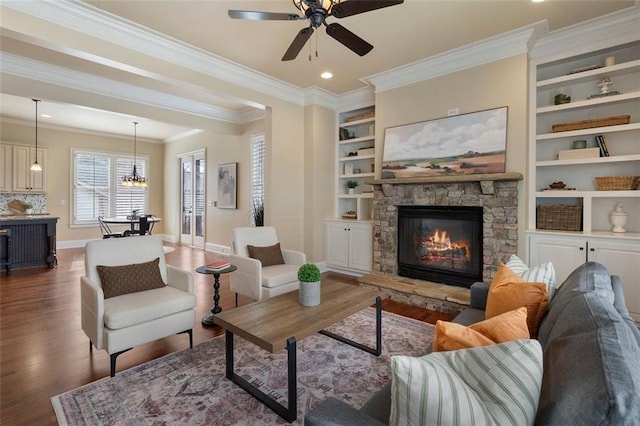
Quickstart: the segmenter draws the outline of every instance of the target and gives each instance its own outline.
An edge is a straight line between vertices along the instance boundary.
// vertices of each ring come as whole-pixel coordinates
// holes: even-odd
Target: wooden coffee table
[[[249,304],[217,314],[214,319],[215,323],[225,329],[226,349],[226,377],[249,393],[287,421],[292,423],[297,417],[297,380],[296,341],[316,333],[321,333],[368,352],[377,356],[381,354],[381,291],[337,282],[325,279],[321,285],[321,302],[319,306],[307,307],[298,304],[298,291],[294,291],[259,302]],[[285,407],[234,372],[234,334],[243,338],[272,353],[284,349],[288,351],[288,403]],[[375,303],[376,307],[376,348],[371,348],[323,329]]]

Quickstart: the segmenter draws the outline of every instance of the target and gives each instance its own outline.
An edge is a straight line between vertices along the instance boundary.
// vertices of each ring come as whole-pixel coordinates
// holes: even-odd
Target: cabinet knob
[[[584,247],[579,247],[580,252],[581,251],[584,251]]]
[[[593,252],[596,250],[594,248],[590,248],[590,251]]]

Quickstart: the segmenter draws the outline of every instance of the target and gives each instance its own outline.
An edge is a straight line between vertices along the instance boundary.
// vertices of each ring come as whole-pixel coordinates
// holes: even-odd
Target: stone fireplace
[[[374,181],[373,216],[374,220],[373,243],[373,273],[360,279],[361,284],[375,286],[386,292],[390,297],[438,311],[453,313],[468,305],[469,289],[448,285],[445,279],[431,277],[426,279],[408,278],[400,276],[399,258],[398,237],[399,211],[401,206],[414,206],[443,208],[458,207],[476,207],[481,209],[481,246],[479,280],[489,282],[497,270],[499,262],[508,260],[511,255],[516,253],[518,240],[518,182],[523,176],[519,173],[503,173],[491,175],[478,175],[424,178],[412,180],[390,179]]]

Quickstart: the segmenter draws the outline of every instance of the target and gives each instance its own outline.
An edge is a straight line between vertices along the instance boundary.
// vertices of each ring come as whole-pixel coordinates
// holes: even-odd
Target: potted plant
[[[299,289],[299,303],[304,306],[315,306],[320,304],[320,284],[321,274],[319,269],[314,263],[306,263],[300,267],[298,271]]]
[[[33,204],[28,202],[24,202],[23,207],[24,205],[24,210],[25,214],[32,214],[32,212]]]
[[[348,180],[346,183],[346,185],[348,189],[348,193],[350,194],[354,194],[354,190],[359,184],[359,182],[355,180]]]

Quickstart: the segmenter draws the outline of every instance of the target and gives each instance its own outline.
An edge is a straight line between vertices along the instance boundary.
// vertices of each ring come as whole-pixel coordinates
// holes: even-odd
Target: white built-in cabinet
[[[326,262],[329,267],[355,273],[370,272],[372,268],[372,252],[373,236],[372,231],[373,187],[366,183],[375,180],[375,108],[372,104],[359,107],[339,112],[337,117],[336,142],[336,186],[335,217],[326,221]],[[359,184],[350,192],[347,186],[348,181],[354,181]]]
[[[527,227],[526,233],[528,262],[533,265],[549,261],[553,262],[559,284],[577,267],[586,261],[601,262],[611,273],[621,277],[627,305],[636,321],[640,320],[640,190],[598,190],[595,177],[640,176],[640,40],[573,56],[536,57],[531,64],[531,135],[529,139],[529,169]],[[536,207],[549,204],[582,205],[582,229],[578,231],[536,229]],[[610,157],[558,159],[559,150],[572,150],[573,141],[585,140],[588,148],[598,147],[595,138],[600,135],[605,138]],[[552,125],[621,115],[630,115],[630,123],[566,131],[554,132]],[[628,215],[625,233],[613,233],[609,215],[619,202]],[[598,97],[592,96],[601,93],[599,84],[607,77],[612,81],[609,90],[621,93]],[[570,96],[571,102],[555,105],[554,98],[560,93]],[[558,181],[565,182],[567,190],[550,190],[548,185]]]
[[[617,275],[621,278],[627,308],[636,322],[640,322],[640,237],[634,236],[627,236],[623,238],[611,238],[605,235],[600,236],[596,235],[585,236],[567,235],[562,233],[552,234],[537,233],[528,235],[527,242],[529,253],[529,260],[531,264],[539,264],[551,261],[554,265],[558,286],[562,283],[575,268],[587,261],[598,262],[606,266],[610,273]]]
[[[328,265],[340,268],[365,272],[370,272],[372,267],[372,224],[369,222],[363,222],[340,220],[327,220],[326,225],[326,261]]]
[[[48,168],[46,162],[46,148],[41,148],[35,149],[34,147],[14,145],[11,147],[12,153],[12,179],[11,190],[14,192],[46,192],[46,177]],[[31,171],[31,165],[35,162],[36,158],[42,169],[41,171]]]

